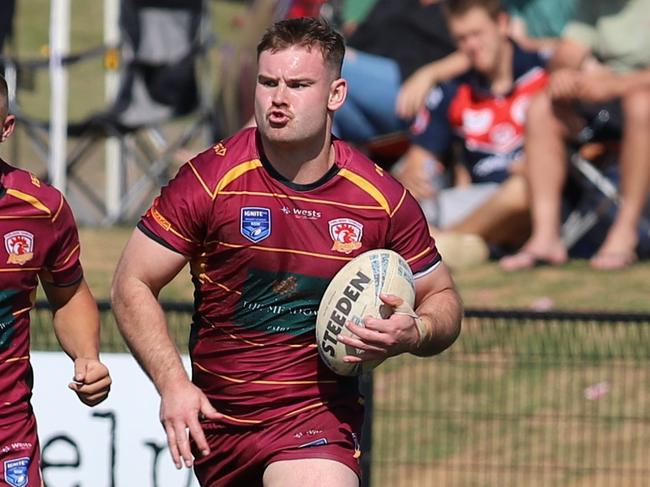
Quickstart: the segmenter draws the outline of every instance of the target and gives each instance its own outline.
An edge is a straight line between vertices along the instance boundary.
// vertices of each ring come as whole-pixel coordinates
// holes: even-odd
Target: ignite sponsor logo
[[[9,264],[14,264],[23,265],[33,258],[34,240],[34,235],[28,231],[17,230],[4,235],[5,248],[9,256],[7,262]]]
[[[28,474],[28,470],[30,462],[30,457],[23,457],[18,459],[6,460],[4,463],[4,477],[7,484],[13,487],[23,487],[27,485],[29,481]]]
[[[344,218],[329,221],[329,233],[334,242],[331,250],[347,254],[360,248],[363,232],[363,225],[355,220]]]
[[[241,207],[240,226],[240,231],[243,236],[254,243],[260,242],[271,235],[271,214],[270,209],[259,207]]]

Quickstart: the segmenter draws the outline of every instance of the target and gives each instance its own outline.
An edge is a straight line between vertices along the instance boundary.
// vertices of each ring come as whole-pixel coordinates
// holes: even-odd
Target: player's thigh
[[[359,487],[359,479],[354,471],[349,467],[337,461],[319,458],[305,458],[307,459],[283,460],[273,462],[264,470],[263,481],[264,487],[329,487],[333,486],[342,487]]]

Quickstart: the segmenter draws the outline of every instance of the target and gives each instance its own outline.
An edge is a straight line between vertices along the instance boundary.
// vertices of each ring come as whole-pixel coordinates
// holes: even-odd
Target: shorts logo
[[[271,233],[271,214],[269,208],[251,207],[241,207],[240,227],[240,231],[243,236],[252,242],[256,243],[269,237]]]
[[[329,233],[334,242],[331,250],[348,254],[361,247],[361,241],[363,233],[363,225],[355,220],[344,218],[329,221]]]
[[[9,255],[7,263],[22,265],[24,264],[33,258],[34,237],[32,233],[26,231],[18,230],[4,235],[5,248]]]
[[[6,460],[4,463],[4,476],[6,483],[13,487],[23,487],[27,485],[29,480],[28,475],[28,470],[30,462],[29,456],[12,460]]]

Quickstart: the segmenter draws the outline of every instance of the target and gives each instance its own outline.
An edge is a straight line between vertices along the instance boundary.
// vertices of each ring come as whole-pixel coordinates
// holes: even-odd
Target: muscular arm
[[[356,356],[346,356],[344,360],[351,363],[381,359],[407,352],[420,356],[430,356],[440,353],[453,344],[460,332],[462,316],[462,303],[447,269],[442,263],[434,270],[416,280],[416,308],[415,313],[409,308],[405,308],[401,297],[390,295],[380,295],[382,301],[393,307],[396,311],[389,319],[365,318],[365,328],[348,321],[346,325],[358,338],[339,335],[338,340],[348,345],[365,351],[363,358]]]
[[[72,286],[58,287],[42,279],[42,285],[53,312],[53,321],[55,333],[63,349],[74,362],[74,373],[73,382],[68,386],[76,392],[82,402],[88,405],[93,406],[103,401],[107,396],[110,389],[111,381],[108,370],[99,360],[99,316],[96,303],[84,279]]]
[[[422,322],[422,329],[426,332],[420,339],[418,346],[412,351],[416,356],[428,356],[438,354],[450,346],[456,339],[460,332],[463,309],[462,302],[447,268],[442,263],[435,270],[416,280],[416,313]]]
[[[114,277],[111,294],[113,308],[120,331],[139,364],[151,379],[161,396],[160,418],[166,431],[171,455],[178,469],[182,458],[189,468],[193,461],[187,435],[187,428],[201,451],[207,453],[209,449],[199,422],[200,413],[211,419],[220,418],[203,393],[191,383],[183,366],[180,355],[169,333],[163,310],[156,299],[160,291],[187,264],[187,258],[164,247],[136,229],[132,235],[123,252]]]

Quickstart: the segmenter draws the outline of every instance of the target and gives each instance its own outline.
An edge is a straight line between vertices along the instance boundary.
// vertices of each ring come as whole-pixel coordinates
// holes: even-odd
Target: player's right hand
[[[193,439],[202,455],[209,455],[210,449],[199,420],[203,418],[210,420],[221,420],[224,416],[213,407],[205,394],[188,380],[161,392],[160,420],[166,432],[168,444],[173,461],[177,469],[181,468],[184,462],[186,467],[191,468],[194,460],[191,450],[189,438]]]

